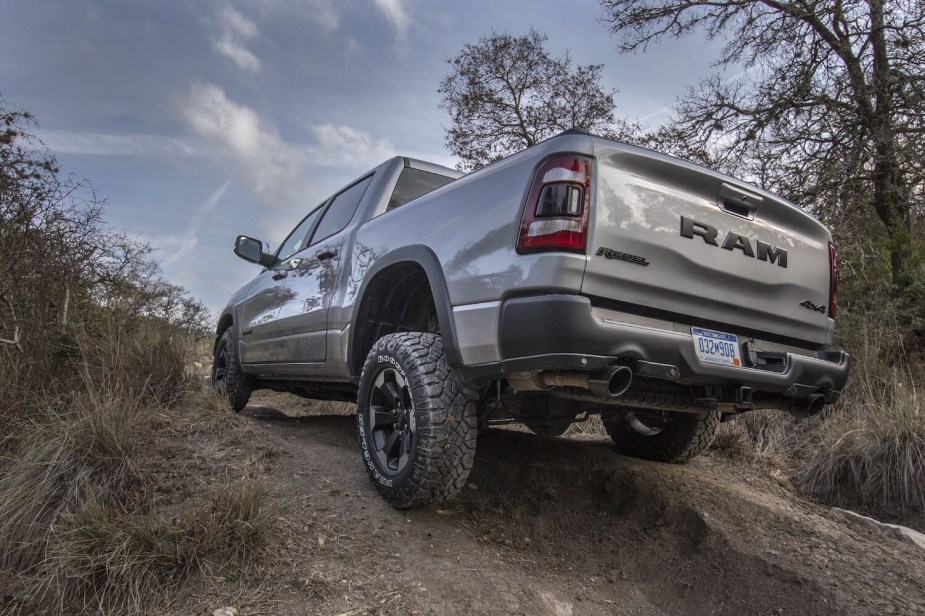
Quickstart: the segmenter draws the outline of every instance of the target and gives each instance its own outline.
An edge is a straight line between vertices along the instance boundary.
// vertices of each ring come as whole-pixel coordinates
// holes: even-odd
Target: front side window
[[[277,258],[281,260],[285,259],[302,250],[307,247],[311,231],[324,209],[323,207],[318,207],[314,211],[307,215],[291,233],[284,242],[277,254]]]
[[[337,195],[325,212],[313,236],[311,244],[317,243],[344,229],[353,217],[362,198],[371,181],[373,176],[368,176]]]

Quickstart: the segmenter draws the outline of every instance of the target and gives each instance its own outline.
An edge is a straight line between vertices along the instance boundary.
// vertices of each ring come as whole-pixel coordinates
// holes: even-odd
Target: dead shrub
[[[897,366],[885,375],[877,370],[870,370],[868,363],[862,360],[855,363],[852,389],[845,398],[821,425],[816,446],[812,447],[805,462],[794,475],[795,481],[809,494],[824,501],[845,506],[857,506],[872,512],[900,516],[912,510],[925,511],[925,403],[913,377],[907,369]]]
[[[712,449],[720,451],[732,459],[741,460],[749,460],[754,459],[756,453],[754,445],[750,442],[748,433],[744,426],[738,421],[726,421],[721,425],[716,437],[711,446]]]
[[[33,424],[16,451],[4,459],[0,476],[0,568],[22,571],[30,570],[41,562],[48,534],[61,515],[88,500],[109,500],[126,499],[137,486],[141,478],[133,456],[136,446],[136,419],[145,409],[143,402],[120,391],[97,390],[91,386],[66,405],[52,405],[43,421]]]
[[[108,228],[103,219],[104,205],[90,186],[59,175],[56,160],[29,131],[31,115],[8,109],[0,98],[0,348],[0,419],[5,434],[0,438],[0,574],[16,588],[15,607],[25,613],[143,613],[170,588],[204,567],[241,571],[260,550],[273,502],[264,486],[251,482],[216,488],[214,495],[178,505],[156,495],[160,486],[165,494],[188,489],[186,485],[166,486],[158,482],[184,476],[164,469],[161,443],[180,434],[165,417],[172,406],[187,398],[193,377],[188,370],[189,356],[209,330],[209,311],[178,286],[164,281],[147,245]]]
[[[262,552],[263,544],[275,520],[275,506],[268,488],[260,481],[251,480],[219,487],[209,498],[195,504],[185,515],[170,519],[157,512],[124,511],[114,506],[91,501],[64,515],[50,537],[47,560],[43,564],[48,573],[42,581],[44,594],[55,597],[59,613],[99,611],[110,614],[137,614],[149,610],[160,601],[165,601],[194,574],[207,570],[226,574],[245,571]]]

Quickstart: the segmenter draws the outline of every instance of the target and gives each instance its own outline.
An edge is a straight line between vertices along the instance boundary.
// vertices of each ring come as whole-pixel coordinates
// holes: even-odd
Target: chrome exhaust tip
[[[633,378],[633,371],[628,367],[624,366],[620,366],[607,373],[601,378],[590,378],[588,382],[589,388],[593,394],[603,397],[617,398],[625,394],[631,385]]]
[[[790,407],[785,409],[793,416],[800,419],[805,419],[815,417],[821,413],[826,403],[826,395],[816,393],[804,399],[791,402]]]
[[[813,417],[822,412],[825,404],[825,396],[821,394],[816,394],[809,397],[806,406],[806,411],[809,417]]]

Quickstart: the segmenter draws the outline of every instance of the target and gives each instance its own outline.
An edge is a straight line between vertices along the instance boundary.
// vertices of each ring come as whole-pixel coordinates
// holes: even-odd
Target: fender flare
[[[433,298],[444,349],[444,354],[449,365],[453,367],[462,365],[451,304],[442,266],[436,254],[428,247],[421,245],[413,245],[396,249],[382,256],[367,270],[353,306],[350,324],[355,324],[369,284],[378,273],[391,266],[401,263],[413,263],[424,269]],[[354,346],[356,338],[353,334],[356,330],[351,327],[352,331],[348,341],[348,354],[350,370],[353,371]]]
[[[221,313],[216,323],[216,331],[215,340],[213,346],[213,355],[217,347],[220,338],[228,328],[232,328],[235,334],[235,338],[237,341],[239,332],[237,331],[238,323],[237,315],[234,306],[229,305]],[[223,322],[230,321],[228,325],[223,327]]]

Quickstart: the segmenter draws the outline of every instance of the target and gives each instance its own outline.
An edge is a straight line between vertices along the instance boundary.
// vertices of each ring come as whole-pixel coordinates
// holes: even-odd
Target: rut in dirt
[[[323,416],[288,419],[267,409],[247,411],[284,436],[297,464],[322,464],[347,490],[325,496],[324,507],[349,514],[358,503],[345,494],[362,494],[363,512],[384,525],[384,532],[423,528],[429,536],[455,537],[451,548],[483,576],[519,576],[539,592],[555,584],[561,597],[571,592],[576,614],[612,613],[613,606],[636,600],[640,614],[755,614],[918,613],[925,605],[921,589],[925,584],[925,564],[899,545],[883,545],[828,518],[824,509],[805,502],[764,476],[717,455],[707,455],[687,465],[670,465],[639,461],[617,455],[609,441],[586,441],[542,437],[511,430],[489,430],[479,437],[476,462],[467,487],[459,496],[438,506],[400,513],[378,500],[360,462],[353,416]],[[428,560],[429,554],[410,555],[402,574],[409,580],[433,578],[438,563]],[[513,604],[494,613],[531,613]],[[466,613],[464,604],[447,613]],[[405,540],[405,548],[413,551],[415,543]],[[504,567],[490,570],[499,559]]]

